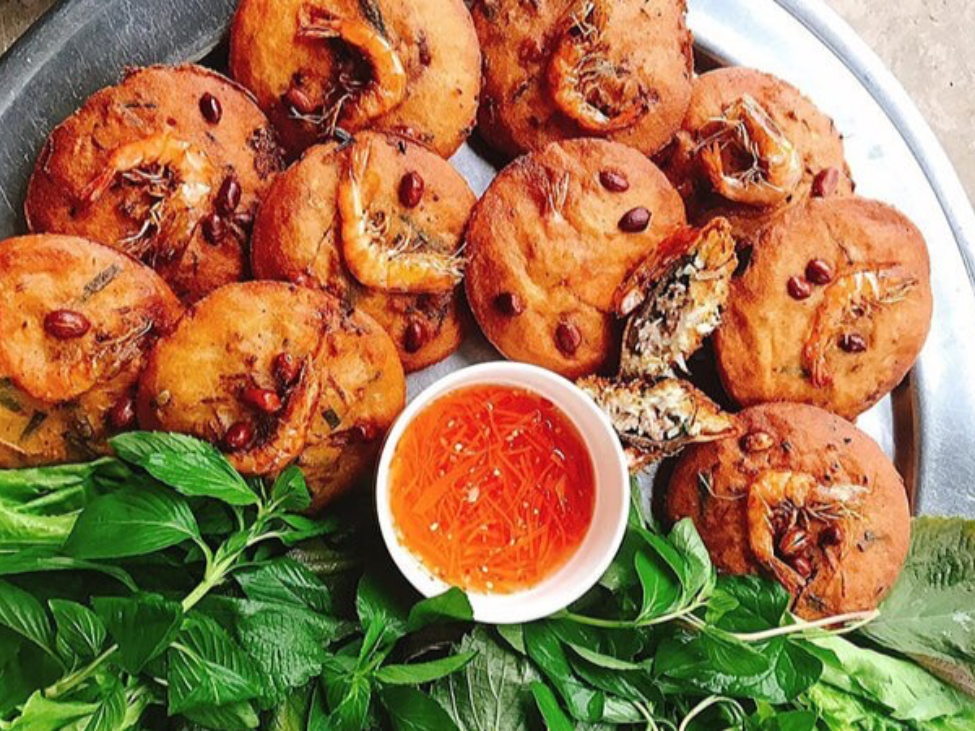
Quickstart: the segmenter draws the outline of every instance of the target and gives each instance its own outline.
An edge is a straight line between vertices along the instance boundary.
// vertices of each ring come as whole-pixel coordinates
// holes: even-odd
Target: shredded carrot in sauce
[[[391,509],[401,542],[435,575],[452,585],[480,593],[510,593],[534,586],[561,568],[583,541],[592,520],[595,501],[594,467],[583,439],[569,419],[552,402],[531,391],[507,386],[478,386],[457,390],[435,401],[417,416],[398,443],[392,462],[390,480]]]

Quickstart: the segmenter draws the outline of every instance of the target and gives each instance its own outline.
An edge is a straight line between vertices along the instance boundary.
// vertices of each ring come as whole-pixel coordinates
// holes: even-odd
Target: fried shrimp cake
[[[221,75],[195,65],[172,67],[158,66],[131,71],[119,85],[104,89],[89,98],[83,107],[54,130],[44,147],[31,178],[25,206],[28,224],[32,231],[74,234],[106,243],[146,263],[159,272],[183,301],[192,302],[221,285],[241,279],[247,272],[247,248],[253,216],[259,200],[281,165],[281,154],[269,122],[246,91]]]
[[[256,282],[224,286],[194,306],[171,335],[161,340],[152,353],[138,392],[138,412],[144,427],[190,434],[220,445],[236,468],[248,475],[273,475],[294,462],[306,471],[315,510],[347,490],[367,472],[377,454],[384,433],[405,404],[405,379],[394,346],[379,326],[369,316],[346,308],[337,300],[321,292],[284,283]]]
[[[723,68],[695,78],[690,106],[674,144],[662,156],[664,169],[685,198],[691,218],[698,222],[720,215],[731,221],[739,238],[749,238],[778,215],[809,198],[851,194],[854,188],[845,158],[843,140],[832,121],[794,87],[769,74],[746,68]]]
[[[328,145],[315,147],[275,182],[263,203],[255,223],[252,252],[253,268],[257,277],[284,280],[321,288],[375,318],[393,338],[407,372],[417,371],[444,359],[458,348],[462,339],[460,292],[457,287],[462,268],[461,248],[466,224],[476,199],[465,181],[447,162],[420,146],[396,136],[364,132],[349,146]]]
[[[295,156],[309,146],[332,138],[339,129],[352,133],[366,128],[390,130],[408,134],[446,158],[460,148],[473,127],[480,92],[481,56],[470,15],[462,0],[241,0],[232,25],[230,61],[232,76],[252,90],[279,130],[290,153]]]
[[[604,140],[586,139],[558,143],[518,159],[501,172],[476,207],[468,227],[468,265],[466,287],[471,307],[486,336],[507,358],[537,364],[573,378],[591,374],[608,364],[618,348],[618,329],[614,308],[614,294],[624,278],[666,238],[685,223],[682,200],[660,171],[637,150]]]
[[[672,477],[666,507],[670,519],[692,518],[719,570],[735,574],[763,573],[781,582],[794,597],[794,612],[809,619],[875,609],[896,580],[906,557],[910,534],[910,511],[903,481],[892,464],[873,440],[840,418],[814,407],[783,403],[749,408],[738,415],[744,436],[691,447],[682,456]]]
[[[921,232],[900,213],[887,205],[855,197],[812,200],[763,232],[756,243],[746,273],[733,280],[728,306],[714,343],[721,378],[729,394],[744,406],[770,401],[792,401],[816,405],[850,419],[869,409],[901,382],[920,353],[928,333],[932,315],[929,255]]]
[[[510,156],[542,148],[553,141],[580,137],[597,136],[628,144],[647,154],[655,153],[668,142],[679,127],[689,104],[693,71],[693,39],[685,24],[686,1],[680,0],[485,0],[474,5],[473,13],[484,56],[484,87],[479,115],[479,130],[489,143]]]
[[[181,314],[181,307],[167,285],[151,270],[105,246],[78,238],[54,235],[35,235],[0,241],[0,468],[14,468],[84,460],[110,452],[106,441],[112,434],[135,427],[135,387],[149,350],[158,337],[167,334]]]

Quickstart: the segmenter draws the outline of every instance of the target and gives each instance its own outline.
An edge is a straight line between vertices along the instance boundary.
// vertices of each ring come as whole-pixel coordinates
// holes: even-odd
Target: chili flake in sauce
[[[595,502],[595,477],[592,462],[584,441],[567,416],[548,399],[525,389],[503,386],[477,386],[457,390],[438,399],[418,415],[401,438],[392,461],[390,479],[391,512],[401,541],[432,573],[448,583],[474,592],[509,593],[535,586],[563,566],[581,544],[592,521]]]

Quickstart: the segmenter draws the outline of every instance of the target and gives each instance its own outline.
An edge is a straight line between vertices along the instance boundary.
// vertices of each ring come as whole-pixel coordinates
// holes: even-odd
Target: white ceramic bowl
[[[547,370],[524,364],[497,362],[472,366],[446,376],[417,396],[407,407],[389,432],[379,463],[377,477],[377,510],[383,538],[396,565],[419,592],[428,597],[445,592],[449,586],[433,575],[400,541],[390,506],[388,478],[393,457],[402,436],[415,417],[435,400],[457,389],[478,385],[504,385],[524,388],[546,397],[559,407],[575,426],[587,445],[593,463],[596,485],[593,521],[579,548],[561,569],[531,589],[509,594],[469,594],[476,620],[484,623],[509,624],[533,621],[555,613],[578,599],[595,585],[610,565],[624,537],[629,511],[629,476],[622,447],[609,421],[588,396],[567,380]]]

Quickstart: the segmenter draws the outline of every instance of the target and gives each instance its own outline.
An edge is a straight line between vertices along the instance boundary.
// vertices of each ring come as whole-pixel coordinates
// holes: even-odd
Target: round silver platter
[[[923,231],[931,251],[936,310],[931,335],[917,366],[896,393],[860,419],[859,425],[878,440],[904,474],[918,513],[975,516],[975,332],[975,214],[946,155],[904,90],[860,39],[820,0],[690,0],[690,24],[696,36],[699,55],[708,64],[747,65],[770,71],[798,86],[832,117],[846,137],[847,155],[861,194],[893,204],[910,216]],[[236,0],[66,0],[40,20],[0,62],[0,238],[24,232],[21,203],[34,158],[51,129],[97,89],[117,81],[125,66],[202,60],[220,65],[220,47]],[[411,395],[458,367],[500,357],[478,335],[470,335],[460,352],[438,366],[410,377]],[[464,147],[453,160],[479,195],[487,187],[497,170],[471,147]]]

